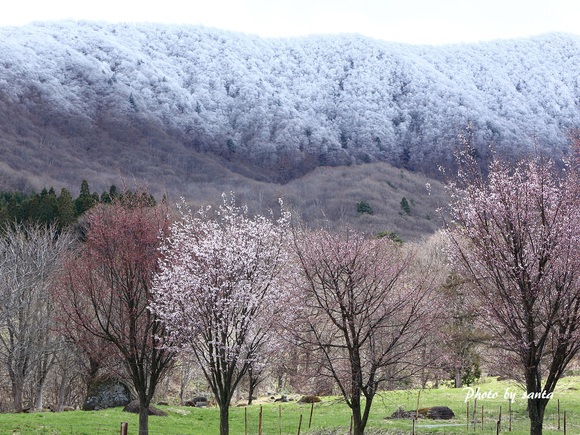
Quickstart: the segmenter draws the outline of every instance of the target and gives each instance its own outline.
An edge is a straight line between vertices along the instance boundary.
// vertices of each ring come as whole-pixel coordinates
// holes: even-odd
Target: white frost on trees
[[[388,43],[355,35],[285,39],[267,39],[197,26],[123,25],[83,22],[61,22],[0,29],[0,95],[13,103],[32,109],[49,105],[46,125],[59,125],[72,117],[86,123],[97,116],[114,119],[138,116],[181,135],[201,149],[221,153],[235,152],[256,163],[271,164],[272,152],[296,164],[305,159],[330,164],[383,160],[412,167],[432,166],[433,160],[449,162],[450,151],[456,144],[457,131],[471,121],[479,143],[492,142],[516,153],[532,147],[533,137],[557,151],[566,144],[565,131],[580,124],[580,80],[577,73],[580,66],[580,39],[573,35],[554,34],[518,40],[434,47]],[[129,100],[131,94],[138,109],[137,115]]]

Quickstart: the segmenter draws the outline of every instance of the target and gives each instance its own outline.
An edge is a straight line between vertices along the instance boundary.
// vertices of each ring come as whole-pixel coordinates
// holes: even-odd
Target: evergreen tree
[[[40,193],[41,194],[36,194],[26,201],[23,204],[20,222],[31,222],[42,224],[51,224],[55,220],[57,215],[56,196],[54,193],[54,189],[51,189],[52,194],[44,187]]]
[[[75,207],[76,215],[79,216],[83,214],[86,211],[93,207],[96,201],[92,194],[91,194],[88,182],[86,179],[81,182],[80,195],[75,201]]]
[[[76,218],[75,203],[70,193],[67,189],[63,188],[62,187],[60,195],[57,199],[57,204],[58,214],[57,221],[58,229],[61,230],[71,225],[75,222]]]
[[[109,189],[109,196],[112,200],[119,197],[119,193],[117,188],[116,185],[111,185]]]
[[[56,219],[58,214],[57,199],[54,188],[51,187],[48,192],[45,187],[37,197],[36,212],[35,216],[30,216],[29,219],[31,218],[37,221],[42,224],[49,224],[53,223]]]
[[[100,202],[104,203],[109,204],[112,202],[112,198],[111,197],[107,191],[105,191],[101,194],[100,198]]]
[[[15,192],[5,192],[0,199],[1,208],[0,217],[2,220],[2,222],[22,222],[25,217],[25,212],[22,204],[29,200],[26,194]]]
[[[411,209],[409,203],[405,197],[404,196],[401,200],[400,205],[403,211],[408,215],[410,215],[411,211]]]
[[[357,212],[360,214],[370,214],[370,215],[374,214],[374,210],[373,209],[368,202],[364,201],[360,201],[357,205]]]
[[[5,203],[1,203],[0,208],[0,227],[1,227],[5,226],[6,222],[10,221],[10,217],[9,212]]]

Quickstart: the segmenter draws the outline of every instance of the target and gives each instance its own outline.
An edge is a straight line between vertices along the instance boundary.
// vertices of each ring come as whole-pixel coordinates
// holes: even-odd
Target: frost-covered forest
[[[270,39],[196,26],[138,25],[83,22],[59,22],[0,28],[0,112],[3,118],[0,146],[13,152],[2,172],[33,164],[44,165],[45,171],[55,171],[51,179],[67,178],[56,171],[88,161],[136,176],[151,167],[179,169],[191,174],[196,172],[194,153],[208,153],[235,164],[234,170],[263,180],[285,182],[322,165],[343,165],[381,161],[435,175],[437,163],[448,164],[459,133],[471,122],[482,157],[489,142],[508,155],[527,153],[536,143],[558,157],[566,147],[568,130],[580,124],[580,36],[551,34],[524,39],[446,46],[415,46],[375,40],[357,35],[320,36],[286,39]]]

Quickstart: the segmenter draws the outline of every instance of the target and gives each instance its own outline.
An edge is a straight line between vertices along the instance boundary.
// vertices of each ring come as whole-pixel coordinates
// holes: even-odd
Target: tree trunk
[[[184,406],[185,401],[184,400],[185,389],[183,385],[183,384],[180,385],[179,398],[180,402],[180,406]]]
[[[61,412],[63,409],[65,405],[65,398],[66,394],[64,382],[60,382],[58,385],[57,394],[57,403],[56,408],[57,412]]]
[[[361,415],[360,404],[359,404],[357,409],[353,408],[352,407],[353,423],[353,434],[356,435],[364,435],[365,427],[364,423],[361,418]]]
[[[526,373],[526,394],[528,395],[527,406],[528,415],[530,420],[530,435],[542,435],[543,427],[544,414],[549,398],[543,397],[548,394],[542,388],[539,361],[537,361],[534,354],[533,354],[527,359],[532,362],[528,365],[532,368],[529,368]]]
[[[352,413],[353,423],[353,435],[364,435],[365,425],[362,418],[361,409],[361,405],[360,396],[358,397],[354,396],[351,400],[351,404],[350,405]]]
[[[23,393],[24,385],[23,378],[18,371],[14,370],[12,366],[13,362],[9,360],[9,364],[8,368],[9,376],[11,383],[11,388],[13,403],[14,412],[18,413],[23,412]]]
[[[364,431],[366,423],[361,413],[361,395],[362,375],[362,370],[360,352],[360,348],[356,342],[352,345],[353,347],[349,351],[351,362],[351,407],[353,418],[353,435],[364,435]]]
[[[229,404],[220,404],[220,435],[229,435]]]
[[[364,433],[364,431],[368,422],[369,417],[374,397],[374,393],[370,393],[366,398],[365,402],[364,411],[362,415],[361,424],[361,433]]]
[[[543,430],[543,426],[544,412],[548,401],[545,399],[528,399],[528,413],[530,420],[530,435],[542,435]]]
[[[248,371],[249,386],[248,389],[248,405],[251,405],[253,400],[254,393],[258,384],[259,384],[258,378],[257,375],[254,379],[253,375],[252,371]]]
[[[255,387],[251,381],[250,379],[248,394],[248,405],[251,405],[253,400],[253,395]]]
[[[52,361],[46,361],[42,362],[38,370],[36,382],[36,387],[35,408],[39,410],[43,410],[43,403],[44,393],[46,382],[48,377],[49,371],[52,365]]]
[[[161,387],[161,391],[160,395],[161,397],[161,401],[167,402],[167,398],[170,385],[172,378],[169,373],[164,379]]]
[[[22,384],[16,381],[12,381],[12,391],[13,403],[14,411],[18,413],[23,412],[23,388]]]
[[[42,382],[42,383],[38,385],[36,395],[36,402],[35,407],[38,411],[43,409],[43,405],[44,391],[45,382]]]
[[[139,435],[148,435],[148,427],[149,407],[149,402],[146,400],[140,399],[139,414]]]
[[[354,392],[353,396],[354,396],[351,400],[350,407],[352,411],[353,431],[353,435],[364,435],[370,412],[374,396],[374,394],[370,394],[366,398],[363,413],[361,398],[362,396],[358,393]]]
[[[277,377],[277,383],[276,392],[280,393],[282,391],[283,385],[283,381],[284,373],[281,371],[279,371]]]
[[[455,368],[455,377],[454,384],[455,388],[462,388],[462,371],[463,370]]]

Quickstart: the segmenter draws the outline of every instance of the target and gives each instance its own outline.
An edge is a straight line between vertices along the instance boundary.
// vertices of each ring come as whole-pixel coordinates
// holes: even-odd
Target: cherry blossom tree
[[[474,294],[478,300],[482,323],[493,337],[495,347],[515,357],[526,386],[532,435],[540,435],[542,431],[544,410],[568,364],[580,349],[580,213],[577,164],[569,164],[564,172],[557,170],[554,163],[541,157],[531,157],[511,165],[496,158],[490,163],[488,176],[482,175],[472,153],[461,152],[458,159],[459,169],[457,180],[449,184],[452,199],[450,211],[454,221],[450,231],[452,238],[451,251],[461,272],[473,283]]]
[[[289,222],[289,214],[283,210],[278,220],[268,216],[249,216],[246,208],[236,206],[233,194],[229,200],[224,195],[224,202],[217,210],[207,207],[195,214],[185,207],[181,211],[181,218],[171,226],[170,234],[161,250],[163,259],[160,272],[156,279],[153,309],[162,321],[174,340],[197,359],[220,408],[220,435],[229,434],[229,405],[236,386],[258,358],[259,353],[267,341],[274,322],[279,321],[284,307],[284,270],[287,258],[285,243]]]
[[[426,270],[413,269],[413,255],[389,239],[370,239],[352,230],[337,232],[300,230],[295,233],[294,244],[301,273],[296,305],[302,308],[293,323],[301,346],[318,357],[325,373],[334,379],[352,412],[354,435],[364,434],[374,397],[381,385],[390,380],[396,380],[416,372],[421,366],[419,353],[433,317],[430,311],[435,304],[430,304],[431,284],[427,278]]]
[[[158,267],[160,239],[168,227],[167,210],[166,206],[151,206],[149,195],[129,195],[108,205],[100,205],[88,212],[85,228],[86,236],[78,251],[68,258],[65,265],[66,271],[55,294],[61,308],[65,313],[71,327],[81,328],[93,336],[111,343],[118,352],[137,393],[140,404],[139,417],[139,435],[148,434],[148,416],[149,406],[157,385],[171,365],[174,354],[165,345],[165,329],[148,307],[152,297],[152,279]]]

